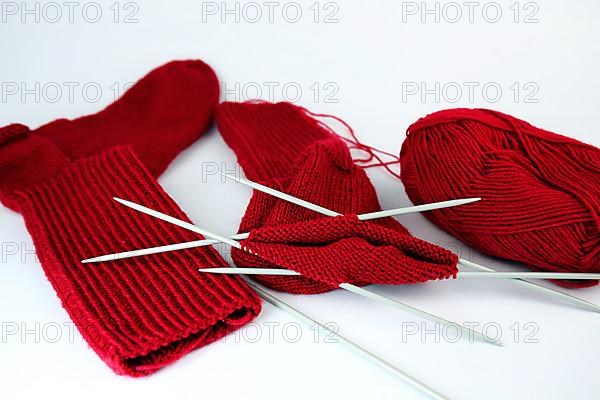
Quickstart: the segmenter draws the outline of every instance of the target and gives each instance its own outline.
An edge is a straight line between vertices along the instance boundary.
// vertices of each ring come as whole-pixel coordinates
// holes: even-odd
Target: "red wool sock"
[[[251,320],[260,311],[260,303],[252,291],[238,278],[197,273],[198,265],[221,266],[226,265],[218,253],[208,247],[95,264],[81,264],[80,260],[98,255],[198,239],[195,235],[117,204],[112,197],[128,199],[185,219],[184,214],[157,183],[154,176],[164,170],[176,154],[202,134],[208,125],[218,100],[218,87],[215,75],[207,65],[198,61],[170,63],[153,71],[134,86],[117,102],[98,114],[71,121],[59,120],[32,131],[23,125],[15,124],[0,129],[0,200],[23,215],[45,273],[71,318],[93,350],[117,373],[135,376],[147,375],[179,358],[194,349],[214,341]]]
[[[240,232],[250,231],[250,237],[243,243],[262,257],[260,258],[235,249],[231,253],[237,266],[274,268],[278,266],[298,271],[303,277],[257,276],[257,280],[275,289],[295,293],[318,293],[335,289],[341,283],[347,282],[362,285],[370,283],[400,284],[447,278],[457,273],[457,259],[455,255],[439,247],[412,237],[405,228],[391,218],[368,222],[358,221],[356,214],[378,211],[380,207],[374,188],[363,170],[354,165],[348,149],[342,139],[302,109],[289,103],[222,103],[217,110],[218,127],[225,140],[235,152],[247,178],[341,213],[346,216],[330,218],[266,194],[255,191],[241,223]]]

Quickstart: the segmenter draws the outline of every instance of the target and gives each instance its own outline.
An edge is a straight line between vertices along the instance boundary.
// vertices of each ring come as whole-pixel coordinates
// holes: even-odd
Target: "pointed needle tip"
[[[588,306],[589,310],[593,312],[600,313],[600,306],[597,305],[593,303],[588,302],[589,305]]]

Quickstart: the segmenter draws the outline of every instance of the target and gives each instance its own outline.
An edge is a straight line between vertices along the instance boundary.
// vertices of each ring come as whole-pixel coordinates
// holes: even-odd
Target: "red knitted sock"
[[[318,293],[335,289],[340,283],[347,282],[358,284],[377,283],[399,284],[420,282],[453,276],[457,271],[457,259],[455,255],[439,247],[412,237],[405,228],[391,218],[368,222],[362,222],[352,215],[381,210],[374,188],[363,170],[354,165],[348,149],[342,140],[304,110],[289,103],[222,103],[217,110],[217,121],[220,131],[228,145],[234,150],[246,175],[250,179],[349,216],[329,218],[277,198],[255,191],[240,226],[240,232],[252,231],[245,245],[260,254],[261,258],[236,250],[231,253],[237,265],[270,268],[280,266],[300,272],[304,277],[260,276],[256,279],[275,289],[296,293]]]
[[[98,114],[73,121],[57,121],[32,132],[25,126],[16,124],[0,129],[0,200],[22,213],[46,275],[71,318],[94,351],[117,373],[135,376],[147,375],[194,349],[216,340],[252,319],[261,309],[256,296],[240,279],[197,273],[198,265],[223,266],[226,262],[211,248],[193,249],[97,264],[81,264],[80,260],[91,256],[184,241],[197,240],[198,236],[118,205],[111,198],[116,196],[135,201],[185,219],[185,215],[161,188],[152,175],[162,171],[178,151],[202,134],[209,121],[214,104],[195,111],[198,101],[185,92],[186,83],[193,94],[210,88],[209,96],[216,104],[218,89],[214,75],[209,67],[200,62],[170,63],[153,72],[137,84],[120,101]],[[163,107],[170,89],[183,95],[169,100],[178,102]],[[171,129],[172,111],[187,122],[177,122]],[[122,117],[130,118],[121,126],[117,121]],[[159,158],[155,156],[157,149],[166,151]],[[143,119],[141,109],[149,114],[147,121]],[[111,146],[111,141],[130,147]]]
[[[134,85],[117,101],[98,113],[73,120],[60,119],[38,128],[36,133],[47,138],[59,147],[64,154],[71,159],[94,155],[118,145],[131,146],[135,153],[154,176],[159,176],[180,152],[198,139],[207,129],[212,122],[219,97],[219,84],[214,71],[206,64],[198,60],[174,61],[153,70]]]

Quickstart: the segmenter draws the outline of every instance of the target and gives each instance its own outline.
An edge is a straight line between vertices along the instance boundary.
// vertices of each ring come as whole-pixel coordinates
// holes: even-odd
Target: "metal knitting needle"
[[[265,288],[261,285],[246,278],[246,282],[261,298],[309,325],[316,325],[322,330],[326,331],[345,346],[374,363],[415,388],[435,400],[449,400],[449,399],[430,387],[416,379],[354,342],[348,339],[339,333],[285,302],[272,294]]]
[[[363,221],[405,214],[432,210],[457,206],[480,201],[481,197],[458,199],[421,205],[390,210],[379,211],[359,215],[358,219]],[[341,216],[342,214],[326,208],[268,187],[252,181],[229,174],[221,173],[222,176],[237,182],[286,201],[328,216]]]
[[[520,279],[515,279],[514,282],[522,285],[532,290],[553,296],[566,302],[594,312],[600,312],[600,306],[582,299],[560,291],[536,284],[535,283]],[[458,259],[461,265],[489,273],[498,272],[493,269],[464,259]]]
[[[155,254],[179,250],[189,249],[194,248],[217,244],[220,242],[210,239],[204,239],[202,240],[179,243],[169,245],[133,250],[109,254],[82,260],[81,259],[81,264],[113,261],[135,257]],[[240,240],[248,238],[248,233],[233,235],[228,237],[230,238]]]
[[[297,309],[271,293],[261,285],[248,279],[244,278],[247,284],[256,292],[259,297],[309,325],[317,325],[320,329],[329,333],[344,345],[392,374],[403,381],[435,400],[450,400],[432,388],[401,370],[354,342],[305,313]],[[210,236],[208,233],[193,225],[142,206],[139,206],[134,203],[115,198],[113,198],[117,201],[132,208],[193,231]],[[222,238],[218,235],[214,235],[215,238]]]
[[[456,278],[478,278],[501,279],[550,279],[573,280],[600,280],[600,273],[568,273],[546,272],[521,272],[517,271],[503,272],[479,272],[459,271]]]
[[[172,251],[194,248],[219,243],[218,241],[209,239],[201,240],[174,244],[149,248],[116,253],[86,259],[81,261],[83,263],[89,263],[111,261]],[[457,206],[479,201],[482,198],[466,198],[426,204],[367,213],[358,215],[358,219],[363,221],[393,216]],[[248,238],[249,233],[240,233],[228,237],[235,240],[242,240]]]
[[[343,283],[338,287],[376,301],[389,305],[425,319],[438,323],[444,326],[449,325],[455,326],[468,335],[486,343],[502,346],[501,342],[491,340],[484,335],[474,330],[460,324],[445,319],[413,307],[406,304],[348,283]],[[114,200],[122,204],[135,210],[162,220],[199,234],[209,237],[243,251],[259,256],[260,255],[245,247],[235,240],[211,232],[184,221],[141,205],[115,197]]]
[[[600,279],[600,274],[556,273],[517,272],[476,272],[460,271],[456,278],[480,278],[503,279],[577,279],[592,279],[596,280]],[[246,275],[261,275],[284,276],[296,276],[301,274],[295,271],[282,269],[268,268],[244,268],[219,267],[217,268],[203,268],[198,270],[202,272],[221,274]]]
[[[430,387],[374,354],[358,344],[345,337],[341,334],[323,324],[314,318],[299,310],[274,295],[261,285],[248,279],[244,279],[249,286],[256,292],[259,297],[301,321],[310,325],[315,325],[330,334],[341,343],[370,361],[381,367],[403,381],[432,398],[436,400],[449,400],[449,399]],[[177,225],[185,222],[170,218],[161,218],[169,222],[173,222]],[[126,205],[131,206],[134,204],[116,198],[114,199]],[[164,217],[168,216],[163,214]]]
[[[340,214],[328,209],[313,204],[304,200],[298,199],[293,196],[286,194],[260,184],[241,178],[231,175],[222,173],[222,175],[237,182],[288,201],[294,204],[300,205],[329,216],[336,216]],[[578,305],[595,312],[600,312],[600,306],[587,301],[554,289],[547,288],[531,282],[519,279],[515,279],[514,281],[527,287],[533,290],[554,296],[572,304]],[[496,273],[497,271],[479,264],[469,261],[463,259],[459,259],[459,264],[486,272]]]

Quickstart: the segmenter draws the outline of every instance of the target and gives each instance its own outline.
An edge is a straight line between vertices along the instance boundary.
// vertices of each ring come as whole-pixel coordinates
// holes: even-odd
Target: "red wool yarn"
[[[578,272],[600,272],[600,149],[576,140],[537,128],[524,121],[496,111],[481,109],[453,109],[437,112],[422,118],[408,128],[407,135],[400,154],[402,179],[407,193],[413,203],[427,203],[455,198],[479,196],[484,200],[467,206],[432,211],[425,214],[433,223],[476,249],[493,256],[520,262],[535,271]],[[571,287],[594,286],[598,281],[559,281],[560,285]]]
[[[33,241],[43,269],[64,307],[90,347],[117,373],[133,376],[148,375],[199,347],[215,341],[253,319],[261,309],[259,299],[240,278],[197,273],[198,266],[225,266],[225,262],[214,249],[207,247],[94,264],[81,264],[80,260],[98,255],[198,239],[197,235],[119,205],[112,200],[113,195],[131,200],[187,220],[184,213],[157,183],[156,177],[180,151],[204,133],[211,120],[218,101],[218,81],[210,67],[199,61],[171,62],[153,71],[137,83],[118,101],[97,114],[73,120],[57,120],[33,131],[18,123],[0,129],[0,201],[22,214]]]
[[[392,218],[360,222],[355,215],[381,209],[373,186],[363,170],[354,164],[348,148],[342,139],[303,109],[288,103],[222,103],[217,110],[217,125],[226,142],[234,151],[246,175],[250,179],[343,214],[339,217],[325,217],[315,212],[257,191],[253,194],[240,226],[239,232],[250,232],[249,238],[242,243],[248,248],[260,254],[260,258],[239,250],[232,250],[233,259],[237,266],[272,268],[282,267],[300,272],[303,276],[254,276],[257,280],[272,288],[292,293],[313,294],[333,290],[343,282],[361,285],[372,283],[391,284],[405,284],[452,277],[457,273],[457,257],[449,251],[411,236],[405,228]]]

